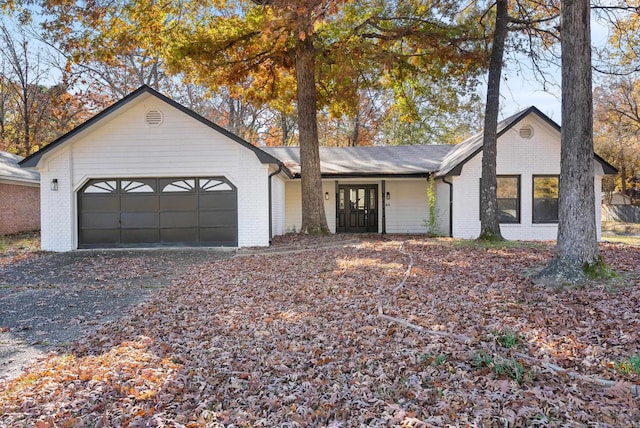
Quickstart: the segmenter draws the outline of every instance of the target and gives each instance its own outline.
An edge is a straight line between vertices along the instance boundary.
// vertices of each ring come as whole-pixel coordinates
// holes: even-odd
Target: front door
[[[339,189],[337,213],[337,233],[378,233],[378,185],[340,185]]]

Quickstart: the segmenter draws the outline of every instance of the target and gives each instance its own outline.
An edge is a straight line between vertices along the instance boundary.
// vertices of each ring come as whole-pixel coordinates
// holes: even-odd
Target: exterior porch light
[[[329,200],[329,192],[325,192],[324,197],[325,195],[325,200]]]
[[[391,198],[390,192],[387,191],[386,194],[386,200],[390,200]]]
[[[59,179],[55,178],[51,180],[50,187],[52,191],[57,191],[58,189],[58,180]]]

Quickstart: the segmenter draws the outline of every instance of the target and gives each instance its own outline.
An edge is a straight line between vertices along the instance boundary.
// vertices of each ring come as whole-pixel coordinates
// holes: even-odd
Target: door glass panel
[[[373,210],[376,208],[376,190],[372,188],[370,189],[369,190],[369,208]]]
[[[365,190],[364,188],[361,188],[357,189],[357,209],[360,210],[364,210],[365,208]]]
[[[174,181],[166,185],[162,190],[164,192],[189,192],[195,189],[195,180],[191,179],[181,180]]]
[[[88,186],[84,191],[84,193],[111,193],[116,191],[116,181],[99,181],[101,182],[96,182]]]
[[[136,181],[131,181],[123,180],[121,183],[121,188],[123,192],[128,193],[153,193],[154,191],[152,187],[145,183]]]
[[[200,179],[200,189],[204,191],[224,191],[233,190],[229,184],[219,180],[211,179]]]
[[[344,189],[340,189],[339,194],[339,208],[340,210],[344,210],[345,208],[345,191]]]

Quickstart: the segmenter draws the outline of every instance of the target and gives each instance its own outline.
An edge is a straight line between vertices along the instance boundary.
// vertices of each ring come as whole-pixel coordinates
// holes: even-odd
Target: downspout
[[[453,183],[451,182],[446,181],[446,177],[442,177],[443,184],[444,183],[449,185],[449,237],[453,237]]]
[[[273,221],[272,216],[272,177],[282,172],[282,165],[278,163],[278,169],[272,173],[268,175],[268,194],[269,216],[269,245],[271,245],[273,235],[272,228]]]
[[[382,227],[381,234],[384,235],[386,234],[386,180],[382,180],[381,184],[382,214]]]

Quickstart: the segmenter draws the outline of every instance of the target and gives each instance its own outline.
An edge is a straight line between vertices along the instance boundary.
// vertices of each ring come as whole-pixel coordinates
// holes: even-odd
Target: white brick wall
[[[238,189],[238,246],[267,246],[269,241],[268,202],[268,165],[261,163],[252,151],[156,98],[145,94],[122,107],[93,128],[43,157],[40,169],[43,178],[42,195],[42,246],[44,250],[65,251],[77,248],[77,224],[76,191],[91,178],[214,176],[226,176]],[[156,128],[149,128],[144,121],[146,112],[151,109],[160,109],[164,115],[164,123]],[[54,176],[58,178],[59,188],[58,192],[50,192],[48,184]]]
[[[290,180],[285,183],[285,223],[284,232],[287,233],[295,231],[299,233],[302,221],[301,196],[301,183],[299,179],[297,180]],[[334,234],[336,229],[335,196],[335,180],[323,180],[322,185],[322,193],[324,198],[325,193],[329,193],[329,200],[323,199],[325,212],[329,229]]]
[[[71,188],[71,155],[69,151],[57,152],[47,160],[44,168],[38,168],[41,175],[41,246],[44,251],[66,251],[76,248],[74,241],[74,228],[76,223],[73,214],[75,206]],[[51,183],[54,178],[58,180],[58,191],[51,190]]]
[[[535,116],[529,116],[507,132],[498,140],[497,175],[520,175],[520,183],[521,187],[520,224],[501,224],[501,232],[507,240],[555,240],[557,236],[557,224],[532,224],[532,208],[533,198],[532,193],[533,175],[560,175],[560,133]],[[453,227],[453,236],[457,238],[476,239],[480,232],[479,207],[479,191],[481,172],[482,152],[465,164],[460,176],[449,177],[449,181],[454,182]],[[534,134],[531,139],[524,139],[519,136],[518,130],[525,125],[533,126]],[[596,194],[600,193],[602,168],[596,162],[596,171],[595,184]],[[596,221],[598,228],[598,239],[600,235],[600,204],[596,203]]]
[[[386,180],[386,191],[390,193],[390,199],[386,202],[386,233],[426,233],[427,230],[424,223],[429,218],[429,208],[427,194],[427,179],[405,179],[403,180],[396,179],[392,180]]]
[[[286,232],[285,227],[285,179],[280,175],[272,176],[272,232],[273,236],[282,235]]]

